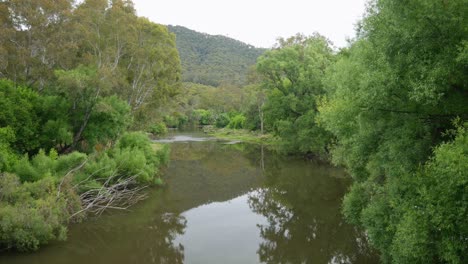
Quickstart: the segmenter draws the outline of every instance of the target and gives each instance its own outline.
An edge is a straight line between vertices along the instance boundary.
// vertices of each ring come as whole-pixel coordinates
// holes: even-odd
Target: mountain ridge
[[[167,25],[169,31],[176,35],[176,43],[179,53],[182,65],[182,80],[185,82],[190,82],[213,86],[228,85],[236,85],[241,86],[246,84],[249,68],[256,63],[256,59],[266,50],[223,35],[213,35],[196,31],[183,26],[179,26]]]

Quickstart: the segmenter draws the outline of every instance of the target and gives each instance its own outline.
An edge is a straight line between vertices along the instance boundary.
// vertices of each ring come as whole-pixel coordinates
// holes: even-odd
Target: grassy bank
[[[251,131],[243,129],[233,129],[223,128],[221,129],[212,129],[205,131],[208,135],[221,139],[232,140],[236,140],[248,143],[264,145],[270,147],[276,147],[279,143],[278,139],[271,134],[262,134],[256,131]]]

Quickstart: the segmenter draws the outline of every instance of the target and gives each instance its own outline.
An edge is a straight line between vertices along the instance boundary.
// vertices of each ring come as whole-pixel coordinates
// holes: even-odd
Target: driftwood
[[[87,190],[87,191],[79,195],[82,209],[72,214],[69,218],[70,220],[79,215],[85,215],[89,214],[100,215],[107,209],[124,210],[128,210],[128,208],[138,202],[147,198],[147,194],[142,191],[148,187],[139,185],[136,179],[139,174],[128,177],[121,176],[115,173],[105,180],[100,187]],[[57,197],[60,197],[62,186],[65,180],[70,179],[76,171],[80,170],[87,163],[87,160],[81,164],[69,171],[63,178],[58,187]],[[80,188],[90,182],[95,174],[96,174],[101,170],[98,170],[82,181],[72,186],[72,189],[77,193]]]
[[[111,176],[103,183],[101,187],[88,190],[79,196],[82,204],[82,209],[69,217],[72,218],[80,214],[90,214],[101,215],[106,209],[124,210],[128,210],[128,208],[138,202],[147,198],[147,194],[142,191],[148,187],[146,186],[138,186],[136,179],[137,175],[129,177],[121,177]]]

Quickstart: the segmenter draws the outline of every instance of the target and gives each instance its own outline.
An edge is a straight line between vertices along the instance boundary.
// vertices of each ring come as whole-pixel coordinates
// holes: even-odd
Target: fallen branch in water
[[[138,202],[147,198],[147,194],[141,192],[148,187],[146,186],[138,186],[136,179],[138,175],[136,175],[129,177],[125,177],[117,178],[114,174],[104,182],[101,187],[91,189],[83,193],[79,197],[82,204],[82,209],[70,216],[70,219],[80,214],[90,214],[101,215],[106,209],[123,210],[128,210],[128,208]],[[88,181],[86,180],[74,186],[75,189]],[[92,177],[88,177],[89,180]]]

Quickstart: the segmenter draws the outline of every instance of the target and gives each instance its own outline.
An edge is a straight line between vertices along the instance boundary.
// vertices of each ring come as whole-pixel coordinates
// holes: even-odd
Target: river
[[[260,146],[234,142],[216,140],[197,133],[174,134],[161,141],[171,145],[171,163],[164,173],[165,187],[149,189],[149,198],[133,207],[128,211],[109,212],[98,218],[92,218],[82,223],[70,225],[67,242],[55,242],[41,248],[38,252],[27,254],[11,253],[0,256],[0,264],[66,264],[175,263],[193,263],[200,264],[223,263],[378,263],[378,258],[368,247],[364,233],[345,222],[340,212],[341,201],[351,181],[342,170],[320,162],[308,161],[300,158],[281,155],[268,151]]]

